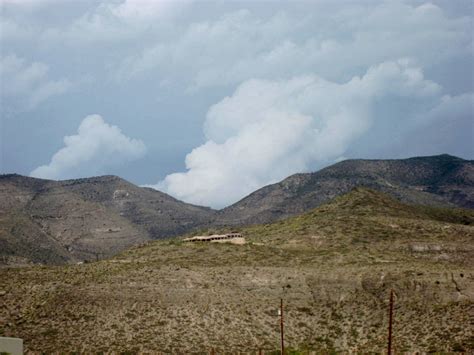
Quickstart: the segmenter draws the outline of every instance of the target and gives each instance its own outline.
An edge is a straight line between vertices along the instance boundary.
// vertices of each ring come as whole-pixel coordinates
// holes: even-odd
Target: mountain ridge
[[[232,205],[221,210],[188,204],[157,190],[137,186],[117,176],[112,175],[57,181],[33,178],[15,174],[0,174],[0,263],[61,263],[106,258],[134,245],[146,243],[151,240],[177,236],[198,229],[213,227],[224,227],[233,228],[245,225],[268,223],[304,213],[360,186],[387,193],[406,203],[434,206],[474,208],[474,162],[447,155],[427,157],[418,157],[401,160],[346,160],[312,173],[301,173],[292,175],[276,184],[265,186]]]
[[[474,208],[474,161],[443,154],[435,156],[400,159],[353,159],[340,162],[315,172],[294,174],[275,184],[269,185],[257,190],[234,204],[225,208],[219,212],[222,223],[235,224],[242,224],[263,223],[297,214],[318,206],[325,202],[358,186],[364,186],[388,193],[407,203],[441,206],[455,206],[469,208]]]
[[[209,209],[197,206],[189,205],[159,191],[144,189],[116,176],[107,176],[57,181],[38,179],[11,174],[0,176],[0,244],[3,256],[14,256],[35,262],[56,263],[60,260],[71,262],[85,260],[94,260],[113,255],[128,247],[155,239],[182,234],[197,225],[210,223],[212,213]],[[37,240],[43,247],[36,254],[30,239]],[[49,249],[55,251],[52,256],[46,251]],[[32,246],[24,249],[21,243]],[[27,226],[27,231],[20,228]]]

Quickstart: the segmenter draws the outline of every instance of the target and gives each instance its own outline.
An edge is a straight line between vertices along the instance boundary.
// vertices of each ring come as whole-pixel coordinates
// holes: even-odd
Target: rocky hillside
[[[197,354],[202,353],[256,353],[260,348],[266,353],[275,353],[279,346],[279,318],[277,314],[280,298],[284,298],[286,347],[296,354],[312,351],[319,353],[380,353],[385,352],[389,293],[392,288],[395,294],[394,327],[394,348],[396,353],[445,353],[474,351],[471,322],[474,300],[474,212],[470,210],[423,207],[404,204],[384,194],[361,188],[302,215],[270,224],[240,228],[247,242],[242,245],[223,243],[186,243],[180,239],[162,240],[129,250],[111,259],[80,265],[2,269],[0,276],[0,336],[23,337],[27,353],[71,353],[76,352]]]
[[[308,211],[358,186],[363,186],[385,192],[405,202],[435,206],[457,206],[474,208],[474,162],[446,155],[402,160],[348,160],[314,173],[293,175],[279,183],[262,188],[230,207],[217,211],[184,203],[156,190],[136,186],[115,176],[108,176],[62,181],[50,181],[14,175],[0,175],[0,264],[19,264],[33,262],[57,264],[85,260],[95,260],[113,255],[131,246],[151,240],[179,235],[200,228],[228,225],[236,226],[270,222]]]
[[[58,182],[31,178],[15,175],[1,175],[0,180],[0,250],[3,263],[25,263],[29,262],[52,263],[62,263],[70,261],[93,260],[113,255],[129,247],[149,240],[178,235],[188,231],[198,225],[208,224],[214,213],[209,209],[186,204],[156,190],[138,187],[122,179],[112,176],[62,181]]]
[[[462,159],[448,155],[422,157],[399,160],[346,160],[313,173],[299,174],[293,175],[278,183],[270,185],[258,190],[236,203],[219,212],[218,223],[234,225],[261,223],[265,223],[301,213],[307,211],[324,203],[359,186],[363,186],[390,194],[404,202],[418,204],[434,206],[455,206],[467,208],[474,208],[474,161]]]

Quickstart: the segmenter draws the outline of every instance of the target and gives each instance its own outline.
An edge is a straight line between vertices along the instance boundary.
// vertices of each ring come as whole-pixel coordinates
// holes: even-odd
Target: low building
[[[189,237],[184,239],[185,242],[209,242],[219,240],[231,239],[236,238],[242,238],[242,234],[240,233],[228,233],[226,234],[220,235],[216,234],[207,236],[199,236]]]

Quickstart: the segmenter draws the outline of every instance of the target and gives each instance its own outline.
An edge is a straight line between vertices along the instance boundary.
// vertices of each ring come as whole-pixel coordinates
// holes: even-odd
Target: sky
[[[111,174],[120,176],[136,184],[155,188],[186,202],[219,208],[232,204],[259,188],[277,182],[294,173],[314,171],[339,161],[353,158],[376,159],[400,158],[447,153],[467,159],[474,159],[474,3],[469,0],[406,1],[402,0],[226,1],[164,0],[0,0],[0,173],[14,173],[55,180]]]

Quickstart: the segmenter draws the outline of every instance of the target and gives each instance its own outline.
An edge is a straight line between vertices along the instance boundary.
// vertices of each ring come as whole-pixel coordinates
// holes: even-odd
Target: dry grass
[[[23,337],[27,351],[53,352],[133,352],[202,353],[214,348],[219,352],[251,352],[261,348],[269,351],[279,349],[279,327],[277,309],[280,297],[285,300],[286,343],[295,351],[340,352],[380,352],[385,348],[388,292],[393,288],[396,293],[394,338],[395,351],[445,352],[474,350],[469,318],[472,313],[474,296],[473,251],[474,229],[470,224],[474,216],[473,211],[428,209],[403,205],[383,195],[366,190],[359,190],[302,216],[268,225],[249,227],[241,230],[247,239],[244,245],[212,243],[184,243],[177,239],[161,241],[127,251],[112,259],[88,264],[60,267],[34,267],[0,270],[1,290],[5,292],[0,298],[0,335]]]

